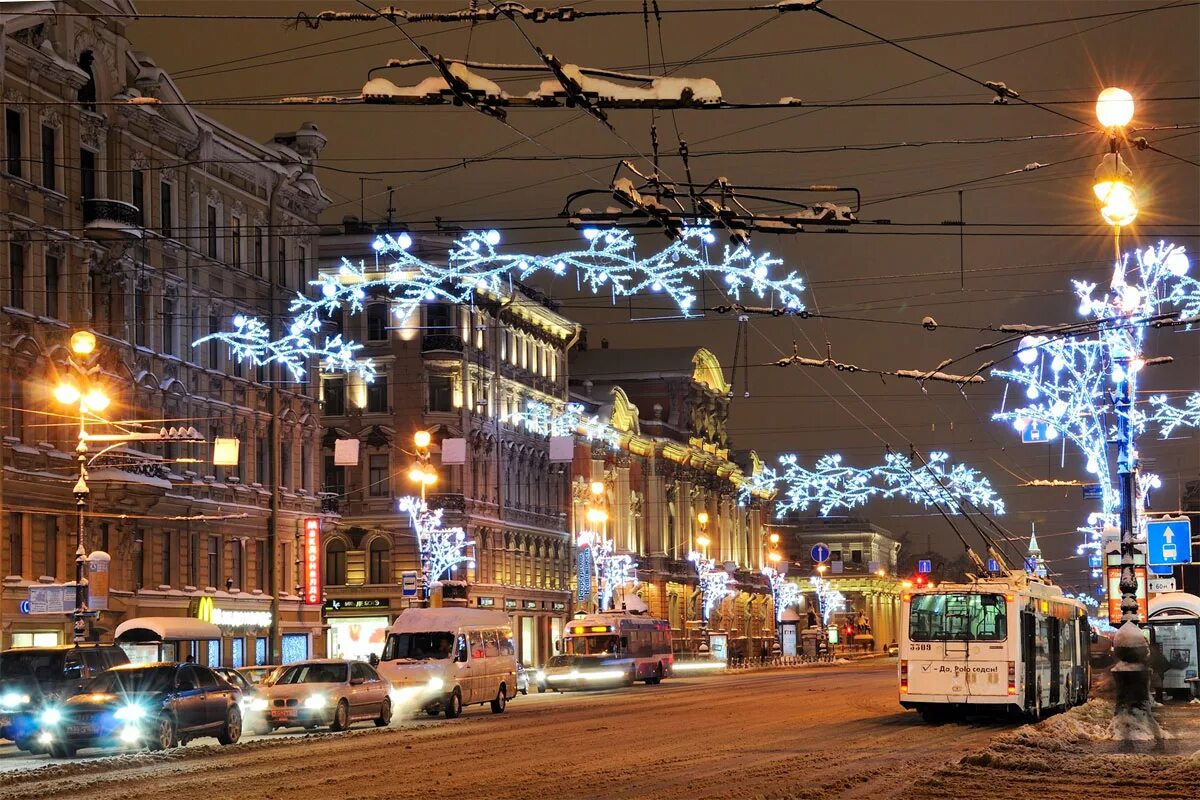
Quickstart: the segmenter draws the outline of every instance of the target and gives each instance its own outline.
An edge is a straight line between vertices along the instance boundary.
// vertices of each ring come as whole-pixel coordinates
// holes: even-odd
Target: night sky
[[[141,20],[129,27],[134,44],[152,55],[191,101],[261,100],[243,108],[217,104],[202,111],[259,140],[313,120],[329,138],[318,173],[333,202],[323,218],[332,224],[351,214],[383,219],[392,185],[396,220],[429,231],[435,215],[468,227],[501,228],[506,242],[544,252],[579,239],[557,216],[570,192],[606,187],[621,157],[648,171],[652,117],[664,152],[687,140],[695,182],[725,177],[735,185],[856,187],[861,193],[860,221],[891,220],[893,225],[859,224],[848,233],[756,234],[751,246],[780,255],[810,283],[805,303],[827,319],[755,318],[749,326],[749,400],[738,373],[730,429],[735,447],[754,448],[770,462],[781,452],[798,452],[805,464],[830,451],[862,466],[880,461],[884,445],[944,450],[986,472],[1010,504],[1005,524],[1023,538],[1035,521],[1043,549],[1067,585],[1078,583],[1085,560],[1071,557],[1088,510],[1077,489],[1021,488],[1029,478],[1085,479],[1077,453],[1056,444],[1023,445],[1010,427],[989,421],[1004,388],[998,379],[967,389],[827,370],[765,366],[794,351],[874,368],[927,368],[1000,337],[977,330],[990,324],[1061,322],[1077,318],[1070,278],[1108,281],[1113,244],[1092,200],[1091,177],[1107,144],[1095,130],[1094,100],[1103,86],[1121,85],[1139,100],[1134,127],[1194,126],[1139,133],[1160,148],[1194,162],[1200,155],[1200,4],[1185,2],[826,2],[823,8],[875,34],[904,41],[904,46],[982,81],[1002,81],[1028,99],[1054,106],[988,105],[994,95],[976,83],[816,13],[668,14],[645,30],[641,14],[569,23],[519,24],[531,41],[566,63],[661,74],[664,59],[676,75],[713,78],[728,101],[774,101],[789,95],[810,104],[878,103],[870,107],[657,112],[610,110],[613,132],[578,109],[511,110],[506,125],[464,108],[361,106],[294,108],[270,104],[284,95],[356,95],[372,66],[421,55],[396,28],[384,22],[286,26],[281,21]],[[688,321],[630,321],[672,313],[661,301],[611,307],[607,298],[581,297],[566,283],[540,285],[564,300],[564,312],[586,323],[591,346],[704,345],[731,367],[738,324],[726,314]],[[1166,239],[1199,249],[1200,169],[1157,152],[1125,153],[1142,197],[1140,216],[1122,240],[1130,246]],[[536,63],[539,57],[511,20],[475,24],[413,24],[406,30],[434,53],[502,63]],[[1174,441],[1143,440],[1141,448],[1165,482],[1155,507],[1175,509],[1184,482],[1200,477],[1200,437],[1179,433]],[[1148,355],[1174,355],[1175,363],[1144,375],[1145,393],[1200,387],[1200,337],[1195,333],[1151,333]],[[933,511],[882,503],[862,512],[884,526],[953,555],[961,549],[946,523]],[[355,2],[140,2],[143,13],[284,14],[299,10],[363,10]],[[525,93],[546,77],[487,72],[512,94]],[[416,84],[433,70],[380,72],[398,84]],[[465,1],[394,3],[415,10],[466,8]],[[659,3],[663,9],[751,5],[687,0]],[[674,155],[661,161],[664,177],[685,180],[683,163]],[[640,1],[573,2],[579,8],[641,8]],[[639,240],[651,250],[667,243],[661,233],[647,232]],[[724,299],[714,284],[700,298],[710,308]],[[953,369],[969,373],[985,359],[975,355]],[[461,163],[490,153],[523,159]],[[1026,141],[962,143],[965,139],[1018,137]],[[965,227],[938,224],[959,218],[960,188]],[[919,325],[928,314],[940,324],[933,333]],[[612,203],[598,195],[581,203],[596,208]],[[770,201],[755,201],[755,211],[778,210]],[[998,178],[1035,162],[1047,166]],[[758,193],[819,201],[829,197]],[[958,143],[884,147],[934,140]]]

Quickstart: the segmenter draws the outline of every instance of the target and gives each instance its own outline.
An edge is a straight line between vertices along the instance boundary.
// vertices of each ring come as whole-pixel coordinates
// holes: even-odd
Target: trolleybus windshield
[[[1007,618],[1005,596],[1000,594],[964,593],[913,594],[911,601],[909,639],[915,642],[944,641],[1004,641],[1007,637]]]

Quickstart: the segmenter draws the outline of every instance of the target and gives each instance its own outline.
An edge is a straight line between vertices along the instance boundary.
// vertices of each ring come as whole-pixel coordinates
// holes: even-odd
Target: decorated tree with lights
[[[781,621],[784,611],[789,607],[798,605],[803,597],[803,591],[801,585],[787,580],[785,575],[774,567],[764,567],[761,571],[768,582],[771,590],[777,623]]]
[[[424,501],[417,497],[402,497],[398,503],[399,511],[408,513],[413,528],[417,533],[417,540],[426,587],[431,586],[448,573],[453,573],[459,564],[465,564],[469,569],[476,564],[466,551],[475,545],[468,537],[461,527],[444,528],[442,522],[443,509],[430,510]]]
[[[638,582],[637,574],[638,564],[630,555],[615,552],[615,543],[596,532],[587,530],[579,532],[576,541],[580,552],[587,551],[593,574],[597,585],[598,601],[598,610],[602,612],[612,609],[617,591],[629,586],[636,586]]]
[[[698,552],[692,551],[687,558],[696,566],[702,600],[703,618],[706,624],[710,619],[713,612],[725,599],[732,596],[736,593],[732,585],[733,581],[728,572],[718,566],[714,559],[708,558]]]
[[[1020,432],[1037,425],[1038,438],[1052,440],[1060,436],[1080,450],[1086,471],[1100,487],[1101,505],[1080,529],[1087,536],[1079,551],[1099,552],[1104,528],[1120,528],[1122,543],[1122,619],[1137,620],[1136,601],[1126,587],[1137,584],[1133,571],[1132,544],[1142,529],[1140,510],[1145,507],[1148,493],[1162,484],[1157,476],[1137,472],[1137,437],[1154,427],[1164,438],[1180,427],[1195,427],[1200,420],[1200,392],[1191,394],[1179,407],[1160,394],[1139,407],[1136,397],[1142,369],[1171,359],[1146,356],[1144,351],[1147,329],[1170,326],[1193,327],[1200,319],[1200,282],[1188,275],[1190,265],[1184,248],[1164,243],[1120,256],[1105,290],[1092,281],[1072,281],[1084,324],[1049,328],[1022,338],[1016,351],[1017,367],[993,369],[992,374],[1023,388],[1023,400],[1014,407],[1003,406],[992,418],[1010,423]],[[1116,440],[1116,454],[1109,453],[1108,442]]]
[[[810,577],[810,583],[817,598],[819,612],[824,625],[828,626],[833,614],[845,609],[846,603],[844,595],[832,586],[830,582],[824,580],[822,576],[818,575]]]

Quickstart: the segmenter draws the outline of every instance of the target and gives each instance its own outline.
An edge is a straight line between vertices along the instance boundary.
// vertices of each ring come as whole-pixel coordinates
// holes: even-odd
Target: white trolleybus
[[[615,611],[586,615],[572,620],[567,624],[562,641],[557,644],[560,653],[549,659],[536,674],[537,685],[540,691],[591,688],[624,684],[630,685],[639,680],[654,684],[671,675],[673,663],[672,640],[669,621],[626,611]]]
[[[909,590],[903,594],[899,656],[899,700],[902,707],[918,710],[928,722],[970,710],[1013,711],[1035,718],[1050,709],[1065,709],[1087,700],[1090,682],[1088,651],[1090,632],[1085,607],[1042,579],[1015,573],[1007,577],[980,578],[972,582]]]

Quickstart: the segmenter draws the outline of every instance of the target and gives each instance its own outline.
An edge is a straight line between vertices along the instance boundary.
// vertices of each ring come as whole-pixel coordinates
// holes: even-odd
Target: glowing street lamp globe
[[[1121,227],[1130,225],[1138,214],[1137,197],[1132,181],[1132,172],[1118,153],[1110,153],[1105,155],[1095,173],[1093,190],[1101,205],[1101,215],[1109,225]]]
[[[66,405],[73,405],[79,401],[81,396],[79,391],[73,384],[65,383],[57,386],[54,391],[54,396],[57,402]]]
[[[83,402],[86,407],[91,410],[97,412],[103,411],[109,404],[110,400],[102,390],[98,389],[91,389],[83,397]]]
[[[81,330],[74,333],[70,339],[70,346],[73,353],[83,356],[90,355],[96,349],[96,338],[94,334],[89,331]]]
[[[1104,89],[1100,94],[1096,104],[1097,118],[1105,128],[1118,128],[1123,127],[1129,123],[1133,117],[1135,105],[1132,95],[1125,90],[1119,88],[1112,87]]]
[[[423,430],[418,430],[414,435],[414,443],[417,448],[423,450],[428,448],[431,443],[431,435],[429,431]]]

